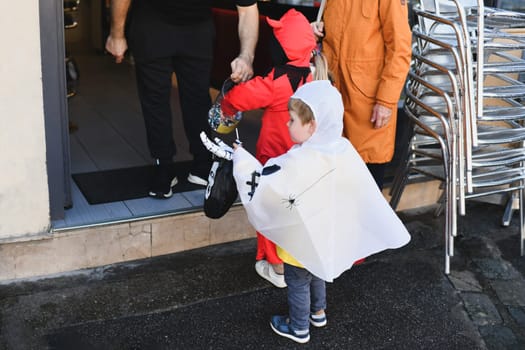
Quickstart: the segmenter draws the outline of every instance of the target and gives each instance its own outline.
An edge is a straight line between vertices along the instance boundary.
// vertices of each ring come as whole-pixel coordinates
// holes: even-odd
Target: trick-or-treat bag
[[[238,195],[236,184],[233,175],[233,161],[215,157],[208,178],[208,183],[205,194],[204,205],[204,211],[206,216],[210,218],[217,219],[226,214],[236,199]]]
[[[225,94],[235,86],[235,83],[229,78],[224,82],[220,92],[216,98],[213,104],[208,113],[208,122],[212,130],[220,134],[227,134],[231,132],[235,129],[242,118],[242,112],[238,112],[232,116],[227,116],[222,113],[221,108],[221,104]]]

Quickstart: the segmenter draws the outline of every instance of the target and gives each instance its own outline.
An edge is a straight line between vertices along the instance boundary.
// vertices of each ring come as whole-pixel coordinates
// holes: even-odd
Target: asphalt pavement
[[[277,289],[258,276],[254,270],[255,238],[138,261],[113,265],[45,278],[3,283],[0,287],[0,349],[247,349],[525,349],[525,258],[519,255],[519,221],[516,214],[508,228],[500,226],[503,208],[486,203],[472,203],[467,208],[467,215],[460,218],[455,254],[451,262],[451,275],[444,275],[443,216],[434,216],[434,207],[399,213],[412,236],[411,242],[403,248],[376,254],[327,285],[327,326],[319,329],[311,327],[311,342],[302,345],[277,335],[269,328],[270,315],[287,313],[286,289]]]

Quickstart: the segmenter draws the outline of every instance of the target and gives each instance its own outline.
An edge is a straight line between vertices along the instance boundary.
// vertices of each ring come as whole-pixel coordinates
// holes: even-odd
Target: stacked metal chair
[[[520,249],[523,256],[525,240],[523,200],[523,193],[525,186],[525,130],[523,123],[525,116],[525,83],[519,79],[519,72],[525,72],[525,62],[522,57],[525,50],[525,34],[512,28],[525,28],[525,14],[484,7],[482,0],[422,0],[412,8],[418,22],[413,26],[413,63],[407,80],[405,110],[414,127],[414,132],[406,161],[393,182],[391,205],[396,207],[406,185],[412,178],[423,176],[443,181],[442,207],[445,213],[444,233],[445,237],[445,273],[450,273],[450,258],[454,253],[454,239],[456,235],[458,215],[466,215],[465,200],[497,194],[511,194],[511,198],[519,198],[520,216]]]

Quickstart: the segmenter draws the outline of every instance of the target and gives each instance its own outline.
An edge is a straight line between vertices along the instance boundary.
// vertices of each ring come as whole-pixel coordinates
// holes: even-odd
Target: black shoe
[[[157,158],[155,162],[156,163],[152,180],[150,188],[149,195],[150,196],[155,198],[164,199],[170,198],[173,194],[172,189],[178,182],[177,177],[173,175],[172,171],[171,166],[174,163],[170,161],[161,161]]]

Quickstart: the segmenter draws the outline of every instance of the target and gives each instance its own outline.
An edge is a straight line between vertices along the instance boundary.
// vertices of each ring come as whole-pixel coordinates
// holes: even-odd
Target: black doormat
[[[150,180],[153,175],[154,165],[149,166],[145,166],[93,172],[85,173],[73,174],[72,177],[89,203],[90,204],[97,204],[127,200],[148,197]],[[178,179],[178,183],[173,189],[174,194],[198,189],[203,189],[204,187],[187,182],[187,177],[191,165],[191,161],[179,162],[173,164],[173,170]]]

